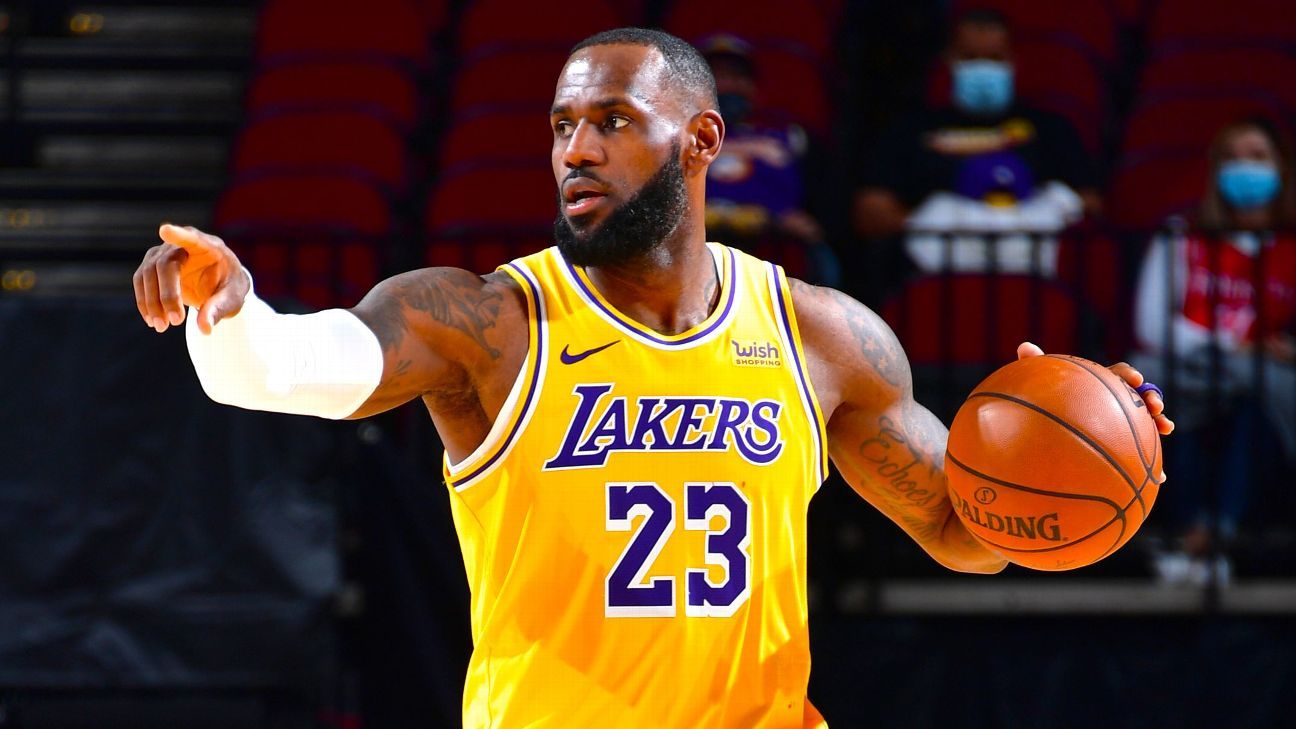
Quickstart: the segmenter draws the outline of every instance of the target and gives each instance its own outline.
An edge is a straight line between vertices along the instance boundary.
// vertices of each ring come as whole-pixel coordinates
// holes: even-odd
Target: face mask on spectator
[[[751,102],[745,95],[734,93],[721,93],[717,95],[718,109],[726,122],[733,124],[742,123],[750,113],[752,106]]]
[[[1242,209],[1251,209],[1261,207],[1271,202],[1280,190],[1280,180],[1276,167],[1271,163],[1246,160],[1234,160],[1222,163],[1218,171],[1217,182],[1220,193],[1232,207]]]
[[[986,60],[955,61],[952,65],[953,99],[956,106],[969,113],[982,115],[998,113],[1006,109],[1013,99],[1013,70],[1011,65],[1005,62]]]

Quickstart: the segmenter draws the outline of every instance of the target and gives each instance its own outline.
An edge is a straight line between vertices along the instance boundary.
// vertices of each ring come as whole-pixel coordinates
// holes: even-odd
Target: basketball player
[[[943,465],[947,429],[912,397],[909,365],[891,330],[867,308],[835,291],[788,280],[779,268],[704,239],[704,175],[725,137],[708,66],[690,45],[660,32],[625,28],[593,36],[577,46],[559,76],[551,112],[552,164],[558,188],[557,245],[482,276],[456,269],[421,269],[382,282],[355,309],[280,316],[254,296],[251,277],[221,240],[194,229],[164,225],[133,279],[140,313],[159,332],[188,319],[186,335],[198,377],[213,400],[247,408],[339,418],[363,418],[417,398],[424,402],[446,447],[444,471],[471,587],[474,648],[464,692],[464,723],[470,727],[787,727],[823,725],[805,697],[810,668],[806,595],[806,510],[832,459],[848,482],[942,564],[962,572],[997,573],[1006,562],[971,536],[951,511]],[[1163,434],[1170,431],[1159,396],[1146,398]],[[1123,363],[1113,368],[1135,386],[1142,377]],[[510,190],[482,189],[508,206]]]

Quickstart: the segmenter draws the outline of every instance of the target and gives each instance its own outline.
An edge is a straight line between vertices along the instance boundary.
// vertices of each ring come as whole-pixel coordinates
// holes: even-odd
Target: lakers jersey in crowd
[[[524,365],[485,443],[445,473],[471,588],[474,649],[465,685],[465,727],[798,727],[822,723],[804,696],[810,670],[806,594],[806,511],[826,471],[825,425],[809,381],[787,283],[780,268],[725,247],[709,244],[721,280],[718,306],[702,324],[677,335],[660,335],[615,310],[579,268],[569,265],[554,247],[502,267],[524,290],[530,311],[530,345]]]

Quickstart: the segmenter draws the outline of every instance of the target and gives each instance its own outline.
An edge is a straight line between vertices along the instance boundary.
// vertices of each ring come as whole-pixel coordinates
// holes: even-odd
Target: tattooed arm
[[[828,419],[829,451],[835,465],[857,493],[891,519],[936,560],[952,570],[990,574],[1002,570],[1007,562],[973,537],[955,515],[949,498],[944,461],[948,430],[933,414],[913,399],[912,377],[906,356],[889,327],[867,307],[834,290],[793,282],[792,292],[803,341],[810,354],[811,378]]]
[[[480,397],[476,387],[484,378],[511,382],[527,346],[526,307],[514,281],[502,272],[481,276],[454,268],[428,268],[401,274],[379,284],[351,311],[375,333],[383,350],[384,363],[382,381],[366,403],[351,417],[359,418],[381,412],[418,397],[426,398],[435,415],[439,402],[451,407],[476,404]],[[501,378],[489,378],[499,364],[515,366]]]

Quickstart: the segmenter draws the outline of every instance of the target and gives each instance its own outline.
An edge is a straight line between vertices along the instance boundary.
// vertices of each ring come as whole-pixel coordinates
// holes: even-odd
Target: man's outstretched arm
[[[932,413],[913,399],[912,375],[905,353],[889,327],[868,308],[838,291],[794,283],[793,293],[803,340],[819,364],[811,373],[826,413],[830,456],[846,481],[862,497],[897,524],[932,557],[951,570],[992,574],[1003,569],[1007,561],[974,538],[955,515],[949,498],[944,461],[948,430]]]
[[[137,305],[144,321],[160,332],[185,320],[184,305],[192,307],[187,334],[191,356],[205,390],[217,401],[246,408],[338,418],[366,416],[447,387],[462,388],[500,356],[499,317],[517,318],[519,307],[506,277],[481,277],[455,269],[426,269],[401,275],[380,284],[353,310],[333,309],[306,315],[279,315],[253,295],[251,279],[232,252],[217,238],[193,229],[164,225],[159,232],[164,244],[149,250],[134,277]]]
[[[891,329],[870,309],[840,292],[794,282],[793,292],[804,343],[815,353],[811,374],[828,418],[829,451],[835,465],[855,491],[896,523],[932,557],[952,570],[990,574],[1004,569],[1007,561],[975,538],[955,514],[948,493],[944,461],[949,431],[931,412],[914,400],[911,369],[906,355]],[[1164,415],[1161,397],[1151,391],[1143,396],[1161,434],[1169,434],[1174,424]],[[1127,364],[1119,363],[1110,368],[1135,387],[1143,383],[1142,375]],[[1037,346],[1025,343],[1018,350],[1018,358],[1044,354]]]

